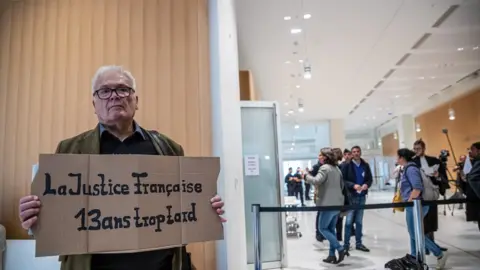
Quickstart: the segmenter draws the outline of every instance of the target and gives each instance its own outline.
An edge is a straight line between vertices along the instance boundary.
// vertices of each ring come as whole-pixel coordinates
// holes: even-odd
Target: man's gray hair
[[[103,74],[108,72],[115,71],[116,71],[126,76],[129,81],[130,79],[131,85],[131,86],[135,91],[136,89],[136,84],[135,79],[131,73],[131,72],[125,69],[121,66],[111,65],[107,65],[109,66],[103,66],[98,69],[92,79],[91,88],[93,94],[94,92],[99,89],[95,89],[96,84],[99,78],[103,76]]]

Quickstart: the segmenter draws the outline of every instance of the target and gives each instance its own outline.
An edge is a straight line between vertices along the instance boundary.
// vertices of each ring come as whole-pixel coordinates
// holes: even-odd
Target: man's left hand
[[[215,195],[211,200],[211,203],[212,207],[216,212],[220,218],[221,222],[226,222],[227,220],[221,216],[226,212],[223,209],[224,203],[219,195]]]
[[[364,184],[363,186],[362,184],[362,190],[364,191],[368,190],[368,185]]]

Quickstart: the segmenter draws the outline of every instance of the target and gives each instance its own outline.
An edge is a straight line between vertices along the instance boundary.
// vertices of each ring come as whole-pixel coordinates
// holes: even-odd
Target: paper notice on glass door
[[[244,157],[244,161],[245,175],[248,176],[258,176],[259,174],[259,156],[257,155],[245,155]]]

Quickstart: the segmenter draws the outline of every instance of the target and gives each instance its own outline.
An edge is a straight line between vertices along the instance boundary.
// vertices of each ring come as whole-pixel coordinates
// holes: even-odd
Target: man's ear
[[[134,97],[136,98],[136,101],[135,110],[138,110],[138,99],[139,101],[138,96]]]
[[[95,106],[95,102],[96,101],[92,100],[92,105],[94,108],[94,114],[96,114]]]

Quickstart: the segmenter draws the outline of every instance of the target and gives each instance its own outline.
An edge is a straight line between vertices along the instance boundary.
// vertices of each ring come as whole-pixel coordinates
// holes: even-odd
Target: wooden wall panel
[[[240,70],[239,73],[240,96],[240,100],[245,101],[253,101],[258,100],[256,91],[255,90],[252,72],[248,70]]]
[[[0,223],[6,226],[9,239],[20,239],[28,237],[20,227],[18,219],[18,199],[30,191],[31,167],[37,160],[39,153],[52,153],[59,141],[95,127],[97,122],[91,102],[91,78],[98,67],[110,64],[122,65],[131,71],[136,78],[139,103],[136,119],[143,127],[158,130],[170,136],[184,146],[187,155],[206,156],[211,154],[211,134],[209,65],[208,0],[26,0],[10,2],[0,18]],[[215,243],[189,245],[197,270],[215,270]]]
[[[398,139],[395,139],[394,134],[395,133],[390,133],[382,137],[382,150],[383,156],[387,156],[396,157],[397,155],[397,151],[399,148],[399,144]]]
[[[479,108],[480,96],[480,88],[467,95],[446,104],[440,106],[430,111],[416,117],[416,122],[421,126],[421,131],[417,133],[417,139],[422,138],[425,142],[427,146],[427,152],[429,155],[438,156],[441,149],[449,149],[448,142],[445,136],[442,132],[443,127],[448,129],[453,148],[457,156],[466,153],[466,149],[474,142],[480,141],[480,112]],[[456,119],[452,121],[448,119],[448,108],[454,108]],[[450,158],[449,163],[450,168],[454,165],[453,158]]]

